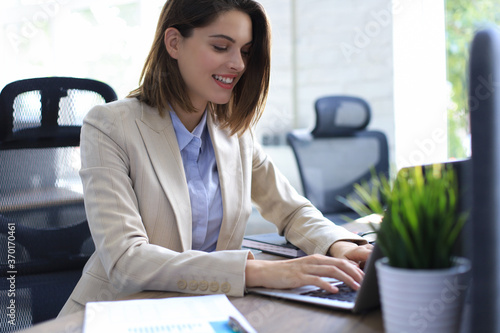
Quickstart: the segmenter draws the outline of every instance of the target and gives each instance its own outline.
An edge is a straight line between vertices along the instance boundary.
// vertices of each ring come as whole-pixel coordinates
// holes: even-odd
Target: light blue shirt
[[[200,122],[192,133],[187,130],[174,111],[170,111],[170,114],[180,150],[187,181],[191,203],[192,219],[192,249],[210,252],[215,250],[221,226],[223,214],[222,200],[217,166],[213,147],[206,123],[207,112],[205,112]]]

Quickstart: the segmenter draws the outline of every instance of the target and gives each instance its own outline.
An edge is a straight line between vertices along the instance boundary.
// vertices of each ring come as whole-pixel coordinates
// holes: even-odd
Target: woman
[[[246,287],[256,286],[288,288],[312,283],[334,293],[337,289],[319,278],[325,276],[341,279],[356,290],[364,274],[355,263],[366,260],[371,250],[364,240],[325,219],[311,203],[297,193],[276,169],[258,144],[250,129],[262,112],[269,87],[270,59],[270,38],[269,25],[263,8],[253,0],[168,0],[162,10],[154,42],[142,73],[142,84],[127,99],[93,108],[85,118],[81,142],[82,166],[81,173],[87,215],[96,250],[84,269],[82,277],[60,314],[66,314],[81,310],[88,301],[113,300],[141,290],[160,290],[201,294],[220,293],[242,297]],[[256,261],[250,251],[240,249],[253,202],[266,219],[275,223],[280,233],[311,256],[285,261]]]

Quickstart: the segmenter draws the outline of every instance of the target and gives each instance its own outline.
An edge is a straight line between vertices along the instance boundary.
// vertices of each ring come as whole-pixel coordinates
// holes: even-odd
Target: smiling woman
[[[129,97],[136,97],[149,105],[157,107],[162,112],[169,109],[172,103],[186,111],[196,113],[202,104],[195,106],[189,95],[189,90],[184,89],[191,77],[196,81],[203,80],[200,72],[196,75],[181,78],[182,73],[197,73],[197,69],[185,68],[184,64],[194,65],[193,58],[198,56],[200,61],[196,66],[214,66],[208,61],[215,61],[215,55],[206,60],[205,56],[210,55],[208,48],[221,55],[218,59],[225,60],[229,57],[231,69],[215,69],[223,72],[211,72],[210,76],[217,75],[224,78],[223,88],[231,89],[231,100],[220,103],[208,99],[208,108],[217,115],[223,127],[230,128],[233,134],[248,129],[250,125],[258,120],[263,110],[269,88],[270,66],[270,26],[262,7],[253,1],[236,1],[236,5],[228,1],[212,1],[204,0],[198,2],[187,11],[180,10],[181,6],[165,6],[161,13],[153,45],[143,70],[141,87],[133,91]],[[177,45],[180,41],[180,47],[196,47],[196,53],[184,53],[184,57],[179,57]],[[239,84],[234,83],[230,88],[227,84],[227,78],[234,78]],[[165,73],[174,76],[166,80]],[[246,69],[248,74],[243,75]]]
[[[86,212],[96,250],[85,267],[83,275],[60,315],[82,310],[86,302],[115,299],[141,290],[159,290],[204,294],[223,293],[233,296],[243,296],[246,287],[258,286],[284,288],[313,284],[332,292],[338,291],[321,277],[338,278],[356,290],[364,276],[357,263],[365,261],[371,252],[371,246],[364,239],[329,221],[283,177],[258,143],[250,126],[261,116],[268,92],[270,75],[270,35],[267,17],[261,5],[253,0],[168,0],[162,11],[152,47],[143,69],[141,85],[125,99],[93,108],[85,118],[81,133],[82,179]],[[255,260],[250,251],[241,249],[245,228],[252,210],[252,202],[266,219],[275,224],[279,232],[310,256],[279,262]]]
[[[194,126],[199,122],[199,118],[209,102],[219,105],[227,104],[231,97],[233,89],[243,75],[247,66],[249,49],[252,39],[252,23],[249,16],[245,13],[237,10],[232,10],[218,16],[214,22],[208,26],[194,29],[191,35],[186,38],[176,28],[171,27],[166,30],[164,40],[167,51],[171,57],[177,61],[180,73],[186,86],[190,101],[199,116],[195,118]],[[186,112],[181,105],[174,105],[175,110]],[[190,125],[190,130],[195,128]],[[222,34],[226,31],[228,35]]]

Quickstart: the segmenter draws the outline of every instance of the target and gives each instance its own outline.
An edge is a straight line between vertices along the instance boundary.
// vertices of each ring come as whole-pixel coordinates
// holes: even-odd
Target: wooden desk
[[[321,307],[249,294],[242,298],[228,297],[233,305],[246,317],[249,322],[259,333],[300,332],[345,332],[362,333],[383,332],[382,318],[380,310],[374,310],[364,314],[355,315],[350,313]],[[84,314],[83,310],[65,317],[52,320],[35,326],[21,332],[25,333],[81,333]],[[135,294],[133,298],[161,298],[167,296],[173,296],[172,293],[160,292],[143,292]],[[186,296],[186,294],[179,294],[179,296]]]
[[[253,294],[248,294],[243,297],[228,297],[232,304],[246,317],[249,322],[259,333],[301,332],[345,332],[364,333],[383,332],[382,316],[379,309],[362,314],[355,314],[345,311],[335,310],[308,304],[284,300]],[[24,333],[81,333],[84,313],[80,312],[65,317],[56,319],[36,325],[29,329],[22,331]],[[188,294],[156,291],[144,291],[130,296],[125,299],[149,299],[182,296],[188,296]],[[260,253],[255,257],[265,260],[276,260],[282,257]]]

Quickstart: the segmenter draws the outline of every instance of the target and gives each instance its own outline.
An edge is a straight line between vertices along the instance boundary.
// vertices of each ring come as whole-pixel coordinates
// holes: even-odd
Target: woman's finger
[[[295,283],[304,284],[312,284],[330,290],[327,285],[320,277],[325,277],[334,278],[344,282],[353,289],[357,290],[364,276],[364,272],[355,264],[343,259],[339,259],[323,256],[309,256],[311,257],[301,261],[289,262],[293,265],[298,265],[298,270],[302,274],[293,276],[301,282],[297,281]]]

